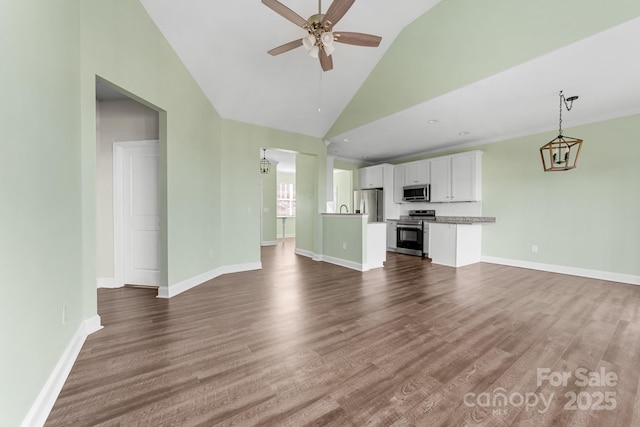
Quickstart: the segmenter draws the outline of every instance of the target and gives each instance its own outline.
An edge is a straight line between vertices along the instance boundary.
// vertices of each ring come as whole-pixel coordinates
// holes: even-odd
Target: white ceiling
[[[268,50],[304,36],[306,32],[270,9],[258,0],[191,0],[187,2],[171,0],[140,0],[144,7],[222,117],[322,138],[327,132],[395,38],[403,28],[432,7],[441,0],[415,0],[403,2],[402,8],[398,3],[386,0],[358,0],[336,25],[335,30],[368,33],[383,36],[379,48],[361,47],[339,43],[333,55],[334,70],[322,73],[318,60],[310,57],[302,47],[274,57],[267,54]],[[284,4],[306,19],[317,12],[318,3],[314,0],[281,0]],[[322,2],[323,13],[330,4],[329,0]]]
[[[322,73],[317,59],[308,56],[304,47],[273,57],[265,53],[270,49],[302,37],[306,32],[256,0],[191,0],[184,2],[169,0],[140,0],[144,7],[222,117],[302,134],[323,138],[398,34],[404,27],[436,5],[441,0],[416,0],[401,3],[384,0],[358,0],[336,26],[336,30],[372,33],[383,37],[380,47],[370,48],[338,44],[333,56],[334,70]],[[373,162],[403,157],[456,145],[475,144],[556,129],[558,122],[558,91],[563,89],[566,96],[579,95],[572,111],[563,115],[565,128],[588,122],[640,112],[640,18],[638,18],[470,85],[332,138],[328,153],[344,158],[363,159]],[[304,18],[317,13],[317,2],[313,0],[280,0]],[[331,2],[324,0],[323,13]],[[427,124],[429,119],[437,120],[437,124]]]

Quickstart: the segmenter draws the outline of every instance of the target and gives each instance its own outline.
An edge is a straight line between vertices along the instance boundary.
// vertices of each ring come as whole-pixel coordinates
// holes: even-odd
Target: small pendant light
[[[565,170],[575,169],[583,140],[575,138],[563,136],[562,131],[562,109],[563,101],[567,111],[571,111],[573,101],[577,100],[579,96],[573,96],[565,99],[562,91],[560,91],[559,131],[559,135],[554,139],[541,147],[540,150],[544,171],[567,171]]]
[[[266,160],[266,149],[263,149],[263,157],[260,161],[260,170],[261,174],[269,174],[270,172],[271,164],[267,158]]]

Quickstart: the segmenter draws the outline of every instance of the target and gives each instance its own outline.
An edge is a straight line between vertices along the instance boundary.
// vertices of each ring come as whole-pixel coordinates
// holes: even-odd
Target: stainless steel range
[[[397,223],[397,252],[412,255],[421,256],[428,255],[429,251],[428,249],[429,241],[428,233],[429,231],[428,222],[435,221],[436,216],[435,210],[410,210],[408,216],[402,214]]]

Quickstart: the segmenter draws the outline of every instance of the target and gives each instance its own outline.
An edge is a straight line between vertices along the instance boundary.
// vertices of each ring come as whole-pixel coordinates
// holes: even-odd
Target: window
[[[278,183],[277,198],[277,216],[290,216],[292,217],[296,215],[296,205],[295,186],[293,183],[281,182]]]

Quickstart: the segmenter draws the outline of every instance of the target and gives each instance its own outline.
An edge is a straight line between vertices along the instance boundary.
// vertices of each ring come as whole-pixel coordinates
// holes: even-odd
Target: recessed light
[[[427,123],[430,124],[437,124],[438,122],[438,120],[432,119],[430,121],[429,119]]]
[[[347,143],[350,142],[350,138],[344,138],[344,140],[343,141]]]
[[[464,132],[459,132],[459,135],[462,136],[468,135],[470,132],[462,131]]]

